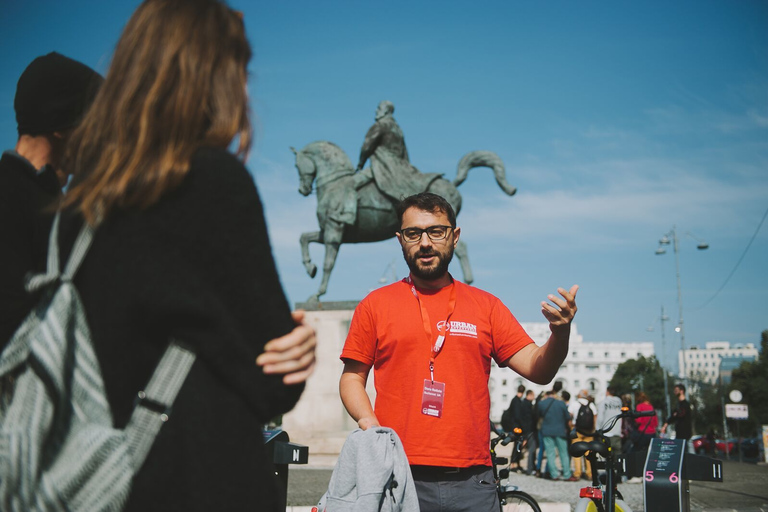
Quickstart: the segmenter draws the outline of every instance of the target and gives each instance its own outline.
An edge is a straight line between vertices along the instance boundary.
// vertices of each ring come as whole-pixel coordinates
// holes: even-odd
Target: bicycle
[[[588,442],[580,441],[570,445],[569,452],[572,457],[586,456],[592,468],[592,485],[580,489],[580,499],[576,505],[575,512],[604,512],[608,511],[621,512],[633,512],[630,506],[624,502],[623,497],[618,489],[618,481],[622,471],[622,462],[611,448],[609,439],[603,433],[611,430],[619,419],[624,418],[633,419],[639,417],[655,415],[655,411],[632,411],[627,407],[622,407],[622,412],[610,419],[603,429],[596,430],[595,440]],[[598,469],[606,469],[604,486],[598,474]],[[597,455],[601,455],[604,460],[597,462]]]
[[[497,436],[490,441],[490,450],[494,480],[499,498],[501,512],[542,512],[535,499],[512,484],[501,485],[501,479],[508,479],[510,472],[509,467],[510,459],[496,455],[496,447],[500,442],[503,447],[514,441],[512,458],[521,458],[522,448],[521,438],[522,430],[516,427],[510,434],[496,427],[491,421],[491,431]],[[499,470],[497,466],[508,466]]]

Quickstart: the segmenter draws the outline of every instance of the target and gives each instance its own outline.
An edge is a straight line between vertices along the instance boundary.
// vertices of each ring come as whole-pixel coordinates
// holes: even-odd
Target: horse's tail
[[[460,161],[457,168],[457,175],[453,183],[457,187],[464,182],[467,177],[469,170],[476,167],[488,167],[492,169],[496,180],[502,190],[507,194],[511,196],[516,193],[516,188],[507,182],[506,177],[505,167],[501,159],[496,153],[491,151],[478,150],[467,153]]]

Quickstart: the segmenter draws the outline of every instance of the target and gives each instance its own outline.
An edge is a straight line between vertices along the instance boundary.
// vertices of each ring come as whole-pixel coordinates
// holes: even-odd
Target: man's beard
[[[443,253],[433,249],[422,249],[410,256],[404,246],[403,251],[404,258],[412,274],[418,278],[428,281],[436,280],[442,277],[447,273],[449,265],[452,259],[454,252],[453,246],[449,244],[447,252]],[[438,262],[436,266],[427,268],[420,267],[417,259],[423,256],[433,256],[437,258]]]

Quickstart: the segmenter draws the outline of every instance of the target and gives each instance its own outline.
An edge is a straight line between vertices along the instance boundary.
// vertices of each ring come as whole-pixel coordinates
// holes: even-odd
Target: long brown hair
[[[636,401],[638,404],[647,402],[650,403],[649,396],[648,398],[647,394],[642,391],[638,391],[637,393],[636,391]]]
[[[118,43],[106,79],[89,112],[71,137],[63,167],[75,174],[72,187],[64,198],[64,206],[76,206],[91,225],[96,224],[117,208],[148,207],[181,182],[188,171],[191,157],[200,146],[227,147],[237,135],[239,140],[238,155],[244,159],[250,147],[251,133],[246,86],[247,66],[251,53],[241,16],[217,0],[145,0],[134,13],[126,26]]]

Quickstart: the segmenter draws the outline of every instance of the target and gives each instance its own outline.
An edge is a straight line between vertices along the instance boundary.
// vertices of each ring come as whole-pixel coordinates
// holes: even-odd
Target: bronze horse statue
[[[314,279],[318,268],[310,259],[309,242],[325,244],[325,255],[322,280],[318,292],[309,298],[307,302],[317,302],[322,295],[326,293],[330,275],[334,267],[340,244],[345,243],[358,243],[382,241],[393,237],[400,228],[394,207],[395,201],[381,192],[374,181],[370,181],[356,189],[355,178],[355,168],[343,150],[331,142],[319,141],[308,144],[298,152],[293,148],[300,181],[299,192],[305,196],[311,194],[314,182],[317,193],[317,216],[320,230],[303,233],[300,237],[302,260],[308,274]],[[466,179],[469,169],[482,166],[491,168],[500,187],[511,197],[517,190],[507,183],[503,162],[495,153],[488,151],[474,151],[465,155],[459,163],[456,178],[453,183],[435,174],[426,190],[444,197],[453,207],[457,215],[461,208],[462,199],[456,187]],[[460,240],[455,250],[466,284],[473,281],[466,244]]]

